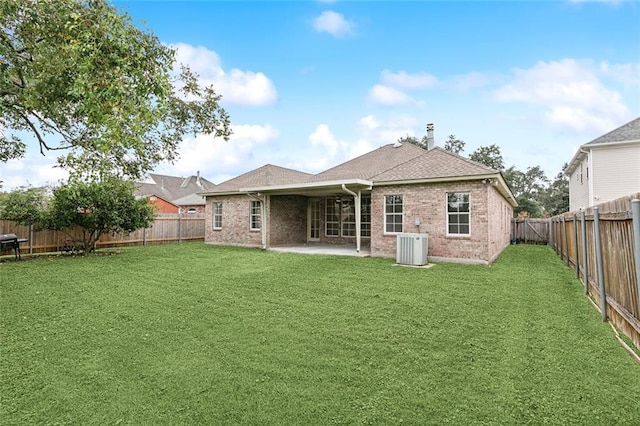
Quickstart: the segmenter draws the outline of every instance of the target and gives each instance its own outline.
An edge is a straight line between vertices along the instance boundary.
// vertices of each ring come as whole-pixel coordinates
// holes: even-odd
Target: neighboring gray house
[[[569,178],[569,189],[570,211],[574,211],[640,192],[640,117],[622,126],[591,141],[581,146],[568,165],[566,172]]]
[[[197,193],[215,188],[215,184],[201,177],[198,171],[197,176],[190,176],[185,178],[151,173],[144,182],[137,183],[137,187],[135,195],[139,197],[148,197],[151,203],[154,207],[157,213],[204,213],[205,209],[205,198]]]
[[[351,247],[356,251],[367,249],[373,257],[395,257],[396,238],[399,233],[428,233],[429,259],[490,264],[509,243],[512,210],[517,204],[512,193],[499,172],[437,147],[426,150],[411,144],[395,144],[387,145],[318,174],[313,175],[272,165],[266,165],[220,184],[211,190],[202,192],[206,199],[205,242],[210,244],[268,248],[277,246],[327,244]],[[433,134],[428,131],[431,143],[433,147]]]

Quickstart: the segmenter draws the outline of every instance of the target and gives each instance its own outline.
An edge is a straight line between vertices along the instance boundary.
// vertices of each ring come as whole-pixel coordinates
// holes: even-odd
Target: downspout
[[[356,193],[346,188],[346,184],[342,184],[342,188],[346,193],[350,194],[354,197],[355,205],[356,227],[356,250],[359,254],[361,247],[361,192],[360,190]]]
[[[251,194],[250,192],[245,192],[249,197],[260,202],[261,208],[261,235],[262,249],[265,250],[267,249],[266,238],[266,194],[261,198],[259,197],[259,193],[256,195]]]

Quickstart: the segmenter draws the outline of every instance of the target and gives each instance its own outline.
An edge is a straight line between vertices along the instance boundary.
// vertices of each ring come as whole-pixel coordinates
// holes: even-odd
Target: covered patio
[[[307,243],[305,244],[301,244],[281,246],[269,247],[268,251],[284,252],[304,254],[332,255],[343,256],[370,257],[371,253],[369,246],[361,247],[359,251],[354,247],[350,246],[315,243]]]

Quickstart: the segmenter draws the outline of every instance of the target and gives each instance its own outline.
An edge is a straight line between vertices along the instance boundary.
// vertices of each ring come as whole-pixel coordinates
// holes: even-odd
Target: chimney
[[[202,185],[200,177],[200,173],[201,172],[197,171],[196,182],[197,186],[202,187]]]
[[[434,126],[432,123],[428,123],[426,127],[427,135],[427,148],[425,149],[429,150],[433,149],[435,147],[434,132]]]

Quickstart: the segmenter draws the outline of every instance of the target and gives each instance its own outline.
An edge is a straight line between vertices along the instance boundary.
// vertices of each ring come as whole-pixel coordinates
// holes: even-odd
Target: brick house
[[[194,214],[198,213],[203,214],[205,211],[205,198],[197,193],[215,188],[215,184],[201,177],[199,172],[194,176],[189,176],[185,178],[151,173],[144,182],[137,183],[135,194],[138,197],[147,197],[150,203],[153,207],[156,213],[181,213]]]
[[[272,165],[266,165],[220,184],[209,191],[201,192],[206,198],[205,243],[267,248],[290,245],[332,244],[350,246],[356,250],[367,249],[375,257],[394,257],[396,253],[396,239],[398,233],[427,233],[429,260],[489,264],[509,245],[512,209],[517,205],[513,195],[499,172],[437,147],[433,147],[432,129],[429,133],[431,149],[426,150],[411,144],[389,144],[318,174],[313,175]]]

